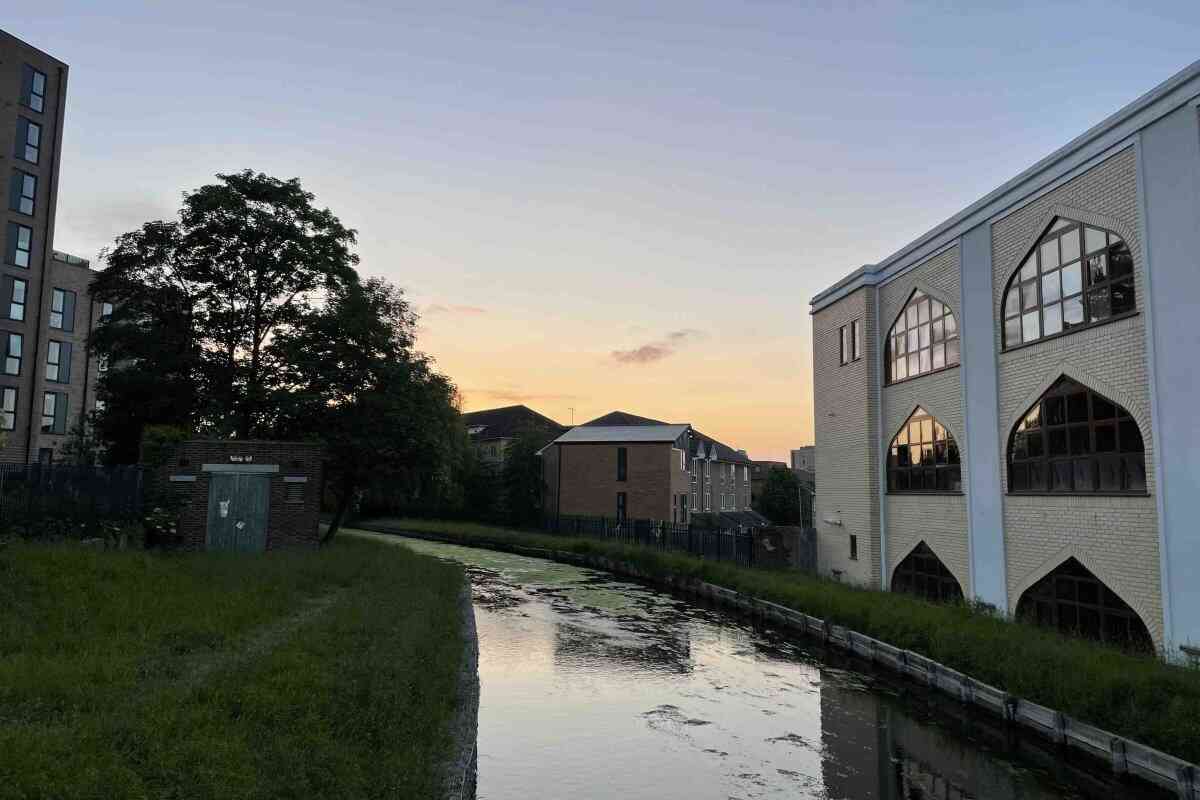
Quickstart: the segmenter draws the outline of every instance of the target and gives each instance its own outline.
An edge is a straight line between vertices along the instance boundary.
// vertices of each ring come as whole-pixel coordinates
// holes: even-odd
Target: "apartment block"
[[[1200,429],[1191,410],[1200,400],[1200,378],[1190,366],[1200,348],[1200,330],[1192,319],[1200,286],[1196,257],[1200,242],[1200,61],[1165,82],[886,259],[862,267],[812,299],[817,516],[821,569],[849,581],[943,600],[976,599],[1012,614],[1072,633],[1178,657],[1200,655],[1200,586],[1189,576],[1200,567],[1200,542],[1193,523],[1200,511]]]

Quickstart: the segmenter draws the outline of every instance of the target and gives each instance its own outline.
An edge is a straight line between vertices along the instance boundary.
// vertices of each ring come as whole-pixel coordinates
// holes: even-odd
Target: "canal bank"
[[[463,586],[458,598],[458,611],[461,625],[462,647],[462,660],[458,671],[456,708],[450,726],[453,745],[444,768],[445,782],[444,797],[448,800],[473,800],[476,796],[477,766],[477,745],[480,690],[478,670],[479,646],[471,588],[468,581]]]
[[[698,598],[690,599],[596,569],[492,550],[394,537],[379,537],[415,551],[460,563],[472,581],[480,643],[479,800],[512,800],[539,797],[712,800],[798,797],[812,800],[974,798],[997,800],[1049,800],[1053,798],[1151,800],[1171,796],[1153,788],[1118,780],[1093,763],[1050,748],[1035,737],[1016,737],[1000,722],[813,639],[797,637],[767,620],[751,620]]]
[[[1196,797],[1196,770],[1192,765],[1164,752],[1162,743],[1183,754],[1196,746],[1197,673],[1137,658],[960,609],[931,606],[904,597],[861,591],[800,575],[741,569],[666,553],[601,542],[439,522],[440,530],[429,530],[431,522],[397,521],[369,524],[374,529],[508,551],[600,568],[651,582],[673,590],[704,595],[742,611],[772,619],[775,623],[872,660],[971,706],[994,712],[1015,730],[1031,731],[1065,749],[1102,760],[1117,774],[1127,774],[1170,788],[1181,797]],[[893,645],[913,640],[912,619],[935,635],[925,652]],[[982,653],[993,674],[1007,672],[1018,680],[1003,682],[978,677],[985,670],[955,669],[962,664],[977,665]],[[825,612],[821,617],[797,610],[796,596]],[[836,624],[854,620],[869,622],[872,626]],[[1008,693],[994,686],[1009,684]],[[865,626],[875,637],[860,633]]]

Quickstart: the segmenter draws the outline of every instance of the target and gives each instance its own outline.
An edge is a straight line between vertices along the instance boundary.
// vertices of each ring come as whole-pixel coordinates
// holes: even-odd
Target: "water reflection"
[[[483,800],[542,798],[690,798],[789,798],[911,800],[1095,798],[1161,798],[1169,795],[1108,783],[1101,764],[1088,762],[1075,769],[1037,744],[1011,742],[1004,729],[889,677],[860,671],[861,665],[768,630],[756,630],[726,614],[593,571],[506,554],[403,539],[407,547],[464,563],[472,579],[480,641],[479,797]]]

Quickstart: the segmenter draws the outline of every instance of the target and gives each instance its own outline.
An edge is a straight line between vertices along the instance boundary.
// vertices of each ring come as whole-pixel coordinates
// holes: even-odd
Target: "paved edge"
[[[444,796],[447,800],[474,800],[476,796],[478,716],[480,696],[480,685],[478,671],[478,636],[473,607],[470,580],[464,576],[464,585],[458,598],[463,644],[463,656],[459,672],[456,710],[451,726],[453,749],[445,767],[446,774]]]

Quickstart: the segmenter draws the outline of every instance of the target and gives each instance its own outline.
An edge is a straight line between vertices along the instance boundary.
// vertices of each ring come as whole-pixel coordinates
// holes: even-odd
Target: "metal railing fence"
[[[708,559],[726,561],[743,566],[754,566],[754,537],[748,529],[711,528],[696,525],[645,519],[622,519],[594,516],[563,515],[547,517],[543,528],[548,532],[615,541],[663,550],[683,552]]]

